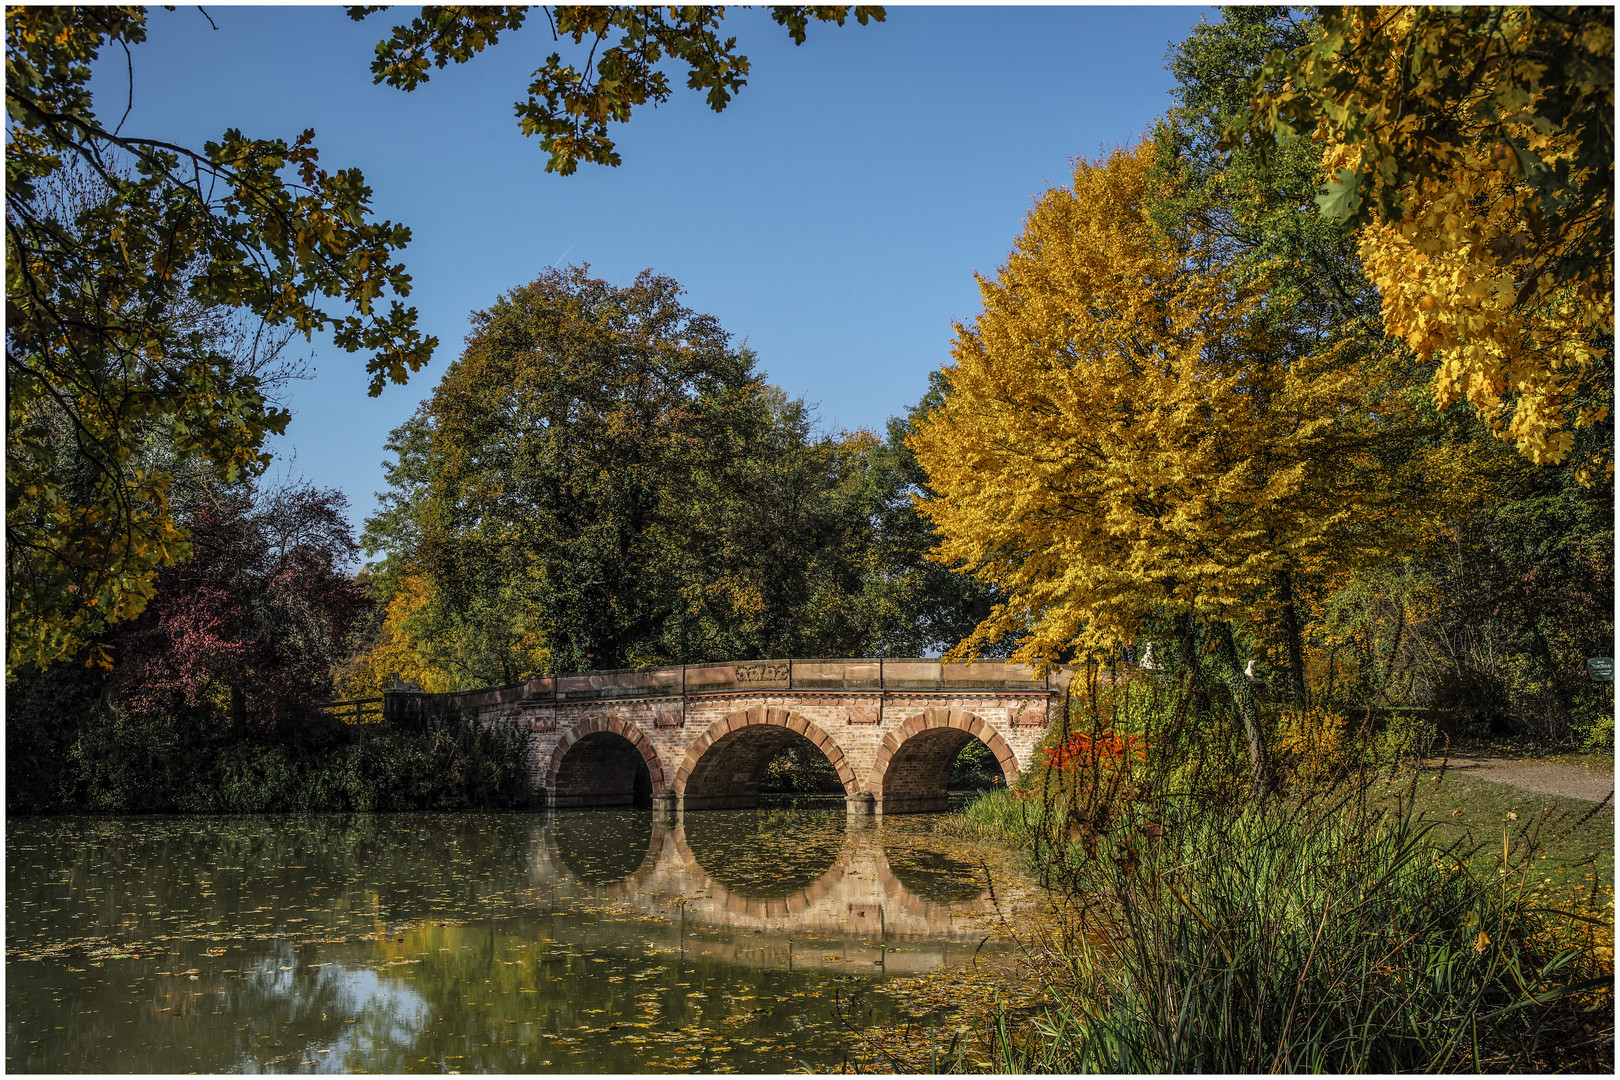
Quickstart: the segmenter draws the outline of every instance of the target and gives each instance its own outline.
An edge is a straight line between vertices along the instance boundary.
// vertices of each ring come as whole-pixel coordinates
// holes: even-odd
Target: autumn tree
[[[358,171],[321,169],[311,131],[292,140],[251,138],[233,129],[199,149],[188,149],[101,122],[88,89],[91,62],[107,48],[129,50],[145,39],[145,9],[130,7],[13,7],[7,9],[7,526],[8,672],[76,655],[105,627],[138,614],[154,593],[157,572],[186,557],[187,535],[170,502],[177,468],[202,462],[226,483],[264,468],[263,439],[284,429],[289,415],[270,400],[259,353],[217,327],[236,318],[250,341],[260,328],[329,333],[344,350],[366,353],[374,392],[424,363],[434,344],[415,328],[415,312],[388,298],[407,294],[410,280],[394,257],[409,239],[409,230],[371,216],[370,191]],[[166,452],[155,460],[147,451],[156,439]]]
[[[1321,180],[1323,147],[1314,141],[1296,138],[1263,154],[1249,145],[1226,146],[1225,132],[1251,106],[1257,73],[1272,52],[1297,48],[1311,40],[1312,24],[1293,8],[1227,7],[1216,22],[1201,22],[1168,55],[1176,106],[1155,126],[1155,173],[1162,181],[1152,212],[1156,222],[1170,230],[1191,226],[1209,238],[1236,269],[1264,281],[1265,297],[1257,316],[1271,337],[1275,356],[1301,358],[1326,353],[1378,369],[1380,380],[1403,379],[1416,387],[1423,373],[1413,370],[1399,346],[1384,339],[1378,292],[1363,274],[1355,240],[1336,222],[1316,214],[1313,200]],[[1283,568],[1257,606],[1268,613],[1257,625],[1276,645],[1289,696],[1302,705],[1308,698],[1305,669],[1313,601],[1326,583],[1325,564],[1299,558]],[[1377,429],[1383,445],[1366,447],[1384,461],[1395,484],[1403,463],[1433,444],[1439,429],[1409,409],[1383,413]],[[1197,645],[1186,617],[1174,629],[1180,666],[1197,673]],[[1203,690],[1195,687],[1195,707],[1203,705]]]
[[[1259,595],[1291,564],[1328,553],[1345,562],[1372,556],[1392,541],[1392,498],[1374,478],[1365,429],[1371,408],[1398,408],[1364,366],[1335,352],[1293,356],[1266,320],[1267,280],[1225,257],[1218,238],[1195,226],[1170,231],[1155,224],[1154,146],[1147,144],[1076,166],[1073,188],[1049,191],[1038,203],[997,279],[980,281],[985,311],[971,327],[959,326],[948,376],[952,392],[910,440],[936,494],[922,505],[942,537],[934,557],[995,585],[1003,598],[958,653],[1011,634],[1020,641],[1015,657],[1043,664],[1099,656],[1136,643],[1151,617],[1184,615],[1209,627],[1220,671],[1244,718],[1257,790],[1272,785],[1267,754],[1233,634]]]
[[[228,723],[234,733],[296,742],[316,735],[324,722],[318,707],[332,692],[331,659],[349,647],[348,636],[368,604],[348,571],[358,551],[343,512],[347,502],[341,493],[297,486],[261,492],[254,484],[217,489],[186,511],[185,522],[195,553],[180,565],[160,572],[157,592],[140,616],[117,627],[106,641],[117,661],[110,684],[112,693],[132,711],[160,723],[193,713],[206,725]]]
[[[208,482],[205,474],[176,495],[174,511],[191,539],[191,557],[157,571],[153,594],[140,614],[104,629],[95,639],[112,661],[106,669],[70,660],[20,671],[7,687],[7,776],[19,806],[89,809],[71,790],[73,777],[97,776],[150,793],[171,808],[182,787],[206,781],[198,773],[211,748],[249,741],[303,749],[324,745],[333,734],[332,722],[317,706],[332,697],[332,658],[352,650],[371,603],[349,573],[356,553],[341,493],[297,485],[267,489],[246,480],[228,486]]]
[[[373,395],[426,364],[437,343],[416,328],[416,312],[402,303],[411,281],[397,257],[410,238],[409,228],[373,216],[370,190],[358,169],[322,169],[313,130],[290,138],[255,138],[233,128],[197,149],[168,142],[101,120],[89,89],[91,63],[110,48],[129,55],[131,101],[135,100],[133,51],[147,36],[145,7],[8,7],[7,12],[7,520],[8,674],[80,654],[105,627],[138,614],[153,594],[156,573],[186,557],[187,536],[170,503],[173,471],[142,456],[155,431],[172,444],[175,463],[202,462],[227,483],[263,470],[265,438],[288,423],[253,365],[174,315],[188,304],[249,329],[329,335],[345,351],[365,354]],[[578,160],[618,164],[605,126],[671,94],[660,61],[676,58],[718,112],[747,79],[749,60],[718,34],[725,8],[560,7],[542,8],[554,31],[590,53],[581,70],[552,54],[519,110],[525,132],[540,135],[554,169],[569,174]],[[429,65],[463,61],[523,23],[531,8],[426,8],[379,49],[376,77],[408,90],[428,78]],[[771,15],[800,43],[811,21],[844,23],[850,9],[776,7]],[[96,200],[72,207],[51,195],[66,170],[78,166],[102,187]],[[882,20],[882,9],[858,8],[856,21]],[[379,8],[362,6],[349,13],[361,19]]]
[[[1324,8],[1307,43],[1272,53],[1261,70],[1252,112],[1236,121],[1236,137],[1254,139],[1263,150],[1306,135],[1325,146],[1326,183],[1318,200],[1325,215],[1360,229],[1360,248],[1369,277],[1380,290],[1387,331],[1407,342],[1421,363],[1436,363],[1432,393],[1442,409],[1466,397],[1490,429],[1536,463],[1558,463],[1571,451],[1575,431],[1605,419],[1598,409],[1584,404],[1597,355],[1613,334],[1613,9],[1593,7],[1390,7]],[[1599,466],[1612,472],[1612,456],[1604,450],[1581,464],[1587,478]]]
[[[390,36],[379,43],[371,69],[377,81],[409,92],[430,79],[430,68],[464,63],[519,28],[537,11],[544,15],[554,42],[570,41],[577,55],[567,60],[555,51],[536,70],[526,98],[513,106],[523,134],[537,137],[548,156],[546,169],[566,176],[576,171],[579,161],[616,167],[622,161],[608,132],[609,123],[627,123],[635,108],[665,103],[672,93],[670,78],[659,66],[668,60],[686,66],[688,88],[704,93],[706,103],[718,114],[745,85],[751,69],[749,58],[737,51],[737,38],[719,36],[727,11],[725,6],[673,7],[614,5],[507,5],[490,7],[426,6],[408,23],[395,25]],[[885,20],[882,6],[770,6],[768,10],[773,21],[786,29],[794,43],[802,46],[812,20],[842,25],[851,15],[861,25]],[[359,22],[384,7],[350,5],[349,16]]]

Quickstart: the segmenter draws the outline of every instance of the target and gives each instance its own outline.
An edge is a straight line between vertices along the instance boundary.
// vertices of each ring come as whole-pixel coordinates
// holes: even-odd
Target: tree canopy
[[[960,326],[947,376],[953,392],[910,441],[938,494],[922,506],[943,537],[936,557],[996,583],[1007,597],[962,648],[1015,633],[1021,658],[1045,663],[1133,645],[1147,615],[1164,607],[1222,620],[1239,617],[1249,598],[1289,563],[1330,545],[1353,549],[1373,541],[1379,501],[1357,487],[1355,423],[1368,390],[1363,369],[1328,356],[1289,358],[1265,324],[1263,279],[1250,280],[1221,260],[1204,233],[1165,233],[1152,222],[1151,144],[1077,166],[1073,187],[1049,191],[1031,212],[1013,253],[994,281],[981,280],[985,311],[972,326]]]
[[[751,70],[748,57],[737,51],[737,38],[718,36],[728,10],[723,6],[545,5],[537,9],[545,16],[554,41],[570,40],[577,50],[589,41],[587,55],[567,62],[555,51],[536,70],[526,98],[513,106],[524,135],[537,136],[548,155],[546,170],[572,175],[580,161],[616,167],[622,161],[608,132],[608,123],[627,123],[636,107],[665,103],[672,93],[669,77],[658,66],[667,59],[686,65],[688,88],[703,92],[710,109],[720,113],[743,87]],[[425,6],[411,22],[394,26],[390,37],[379,42],[372,68],[376,81],[408,91],[429,80],[430,68],[465,63],[507,33],[521,28],[536,8],[527,4],[486,7]],[[830,22],[842,26],[851,15],[863,26],[886,18],[882,6],[771,6],[772,21],[786,28],[795,44],[803,44],[811,21]],[[385,7],[350,5],[349,16],[359,22]]]
[[[328,335],[345,351],[365,354],[372,396],[426,364],[438,341],[419,332],[400,251],[410,242],[409,228],[373,216],[370,189],[358,169],[324,170],[311,129],[291,138],[256,138],[233,128],[197,149],[125,131],[128,108],[115,124],[102,122],[89,89],[91,63],[110,48],[129,52],[147,37],[145,7],[8,7],[7,12],[7,466],[8,672],[81,654],[104,627],[137,614],[152,595],[155,571],[186,557],[186,532],[167,502],[174,470],[146,456],[157,440],[174,466],[201,461],[227,481],[265,467],[264,438],[284,431],[289,417],[266,392],[262,331]],[[557,6],[543,9],[555,35],[589,47],[589,58],[578,70],[553,53],[518,109],[525,133],[539,134],[555,171],[573,173],[578,160],[618,164],[606,124],[627,121],[634,107],[666,100],[672,89],[659,65],[667,58],[684,62],[716,112],[747,82],[749,60],[718,34],[726,9]],[[429,78],[429,65],[463,62],[524,22],[530,7],[426,8],[378,48],[376,79],[408,90]],[[778,6],[771,15],[800,44],[811,21],[843,24],[851,8]],[[235,349],[216,332],[219,321],[235,318],[251,344]],[[82,172],[82,198],[60,198],[63,185]],[[883,18],[882,8],[860,7],[852,15],[862,24]],[[350,16],[361,20],[381,8],[353,7]],[[180,312],[204,313],[212,332]]]
[[[882,439],[869,432],[818,433],[806,406],[763,381],[752,353],[734,346],[716,320],[685,308],[676,282],[648,271],[627,286],[614,286],[577,268],[549,272],[476,315],[468,347],[418,414],[392,434],[387,490],[362,539],[370,554],[384,553],[370,580],[386,611],[375,644],[343,678],[355,693],[374,690],[396,674],[435,691],[515,681],[534,673],[756,656],[915,655],[953,644],[987,613],[986,587],[925,560],[934,535],[911,501],[928,483],[904,439],[914,419],[936,409],[944,394],[936,387]]]
[[[453,682],[513,681],[534,672],[623,667],[725,656],[841,653],[864,635],[858,556],[866,525],[853,467],[863,440],[811,438],[806,410],[761,380],[751,353],[734,347],[715,319],[686,309],[675,282],[648,272],[618,288],[576,269],[549,272],[474,316],[474,333],[419,417],[396,432],[395,488],[368,526],[366,544],[388,552],[378,575],[403,634],[434,656],[425,664]]]
[[[1536,463],[1559,463],[1574,445],[1573,431],[1605,419],[1589,402],[1594,357],[1613,335],[1614,16],[1612,7],[1382,7],[1324,8],[1305,43],[1271,52],[1260,69],[1251,112],[1235,120],[1233,137],[1253,139],[1264,149],[1306,135],[1325,146],[1326,183],[1317,201],[1325,215],[1361,229],[1360,247],[1369,278],[1379,287],[1387,331],[1405,340],[1421,363],[1436,362],[1433,395],[1442,409],[1465,397],[1491,429]],[[1600,452],[1583,466],[1612,472],[1612,456]]]
[[[409,241],[409,229],[371,215],[371,193],[359,171],[321,169],[312,131],[292,140],[252,138],[232,128],[197,151],[133,133],[98,119],[89,90],[90,63],[106,48],[130,49],[145,38],[145,11],[134,7],[15,7],[7,9],[7,527],[8,671],[78,654],[104,626],[139,613],[153,593],[155,571],[186,556],[186,534],[167,497],[180,463],[198,460],[227,480],[263,469],[265,436],[283,431],[289,416],[266,396],[263,343],[282,330],[329,333],[343,350],[366,353],[373,394],[422,365],[436,344],[415,328],[415,313],[394,298],[408,294],[410,279],[394,256]]]
[[[1257,789],[1271,785],[1261,734],[1233,641],[1232,626],[1253,621],[1261,600],[1319,559],[1352,566],[1383,555],[1399,531],[1401,493],[1381,472],[1379,428],[1406,406],[1350,338],[1327,336],[1308,352],[1298,347],[1309,338],[1269,308],[1276,273],[1239,258],[1205,214],[1165,224],[1156,211],[1175,200],[1155,165],[1159,150],[1146,143],[1076,167],[1073,186],[1048,192],[1030,213],[1015,248],[994,280],[980,280],[985,313],[959,330],[946,376],[953,391],[910,440],[935,494],[921,505],[941,537],[932,557],[993,584],[1001,596],[992,613],[956,651],[971,654],[984,642],[1012,636],[1020,642],[1013,656],[1037,663],[1103,658],[1140,645],[1160,619],[1210,627],[1222,674],[1244,705]]]

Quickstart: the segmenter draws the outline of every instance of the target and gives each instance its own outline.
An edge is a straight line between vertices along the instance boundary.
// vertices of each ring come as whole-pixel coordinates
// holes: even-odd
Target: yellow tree
[[[1574,430],[1604,420],[1607,410],[1593,399],[1593,358],[1613,331],[1614,12],[1612,7],[1380,7],[1324,8],[1313,41],[1291,53],[1275,52],[1263,69],[1252,114],[1238,125],[1238,133],[1262,139],[1308,133],[1325,145],[1329,180],[1317,200],[1325,213],[1361,229],[1360,246],[1365,272],[1381,292],[1386,332],[1405,341],[1422,362],[1436,364],[1433,395],[1441,409],[1466,397],[1490,429],[1536,463],[1560,463],[1574,445]],[[1605,450],[1584,463],[1583,483],[1595,467],[1613,468]]]
[[[1259,596],[1301,561],[1326,555],[1349,563],[1391,544],[1391,497],[1373,475],[1372,428],[1404,407],[1393,395],[1368,408],[1380,380],[1342,346],[1294,356],[1265,318],[1265,276],[1244,273],[1222,255],[1216,238],[1190,227],[1171,236],[1153,224],[1152,146],[1146,144],[1076,168],[1073,187],[1049,191],[1033,209],[1010,257],[994,281],[980,279],[984,311],[972,327],[958,326],[945,404],[920,423],[911,444],[936,496],[921,504],[942,538],[932,557],[994,584],[1004,599],[957,651],[967,653],[1011,633],[1020,639],[1018,658],[1045,664],[1071,657],[1095,657],[1134,643],[1154,616],[1196,620],[1211,630],[1219,669],[1239,703],[1249,738],[1256,789],[1269,790],[1271,777],[1250,691],[1231,634]]]

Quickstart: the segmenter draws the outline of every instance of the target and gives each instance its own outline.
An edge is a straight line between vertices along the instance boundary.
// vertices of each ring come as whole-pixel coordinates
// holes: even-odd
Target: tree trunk
[[[1215,641],[1221,674],[1231,691],[1235,704],[1242,719],[1249,744],[1253,790],[1256,796],[1264,797],[1275,791],[1275,779],[1260,722],[1257,703],[1252,688],[1238,660],[1230,624],[1222,620],[1214,625]]]
[[[1184,613],[1176,616],[1175,623],[1179,645],[1180,662],[1190,674],[1191,702],[1195,723],[1199,731],[1208,730],[1209,708],[1209,699],[1202,670],[1198,661],[1196,627],[1190,614]]]
[[[1303,710],[1308,705],[1305,679],[1301,622],[1298,615],[1292,584],[1292,571],[1285,569],[1280,576],[1279,586],[1282,603],[1282,620],[1286,641],[1291,689],[1296,706]]]

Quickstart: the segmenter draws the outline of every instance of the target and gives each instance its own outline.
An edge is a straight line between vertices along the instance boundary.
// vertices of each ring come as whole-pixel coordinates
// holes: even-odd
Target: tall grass
[[[1612,973],[1567,930],[1575,916],[1542,908],[1528,886],[1534,851],[1502,834],[1503,847],[1490,858],[1439,838],[1408,794],[1393,805],[1370,798],[1378,737],[1346,738],[1336,769],[1316,758],[1282,794],[1259,800],[1247,795],[1241,749],[1216,714],[1195,731],[1184,698],[1174,684],[1093,679],[1079,689],[1022,790],[974,804],[958,823],[963,832],[1003,835],[1025,844],[1059,908],[1058,930],[1033,953],[1055,1003],[1047,1012],[1019,1025],[1002,1020],[991,1034],[1002,1068],[1023,1072],[1362,1072],[1551,1069],[1605,1064],[1604,1034],[1585,1031],[1595,1014],[1612,1047]]]

